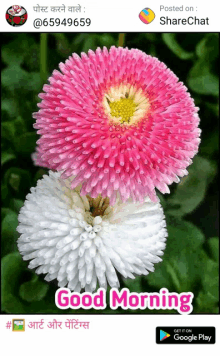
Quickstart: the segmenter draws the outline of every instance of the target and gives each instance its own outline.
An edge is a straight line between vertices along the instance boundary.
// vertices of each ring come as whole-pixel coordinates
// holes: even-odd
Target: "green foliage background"
[[[180,183],[171,185],[171,195],[159,195],[165,212],[169,235],[163,261],[155,266],[155,272],[143,277],[138,277],[134,280],[121,280],[121,287],[127,287],[134,292],[158,292],[162,286],[179,293],[190,291],[194,293],[193,313],[218,313],[218,267],[217,194],[218,120],[218,79],[217,72],[218,50],[218,34],[190,33],[171,34],[167,33],[128,33],[125,37],[125,46],[141,49],[148,54],[156,56],[168,66],[187,86],[198,107],[201,120],[202,140],[198,154],[189,168],[189,175],[183,178]],[[46,283],[42,277],[27,269],[27,262],[23,261],[17,249],[16,242],[18,235],[16,231],[18,213],[29,190],[47,170],[33,166],[31,155],[35,149],[37,135],[33,127],[32,113],[37,111],[38,95],[52,70],[58,68],[58,63],[65,60],[72,52],[86,52],[97,47],[118,45],[119,33],[100,33],[94,34],[78,33],[26,34],[4,34],[2,52],[2,154],[1,158],[2,176],[2,313],[60,313],[54,302],[56,287],[55,283]],[[108,307],[103,313],[158,313],[161,311],[140,310],[134,311],[112,310]],[[62,313],[85,313],[83,310],[62,310]],[[100,313],[89,309],[87,313]],[[176,313],[176,311],[167,311],[167,313]],[[120,41],[124,40],[122,34]]]

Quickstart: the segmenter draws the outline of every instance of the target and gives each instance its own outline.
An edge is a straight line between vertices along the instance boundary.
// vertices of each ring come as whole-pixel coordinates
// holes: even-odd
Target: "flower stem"
[[[40,36],[40,75],[42,82],[46,82],[48,74],[47,71],[47,38],[48,34],[46,33],[41,33]]]
[[[123,47],[124,46],[125,38],[125,33],[119,33],[118,42],[118,47]]]

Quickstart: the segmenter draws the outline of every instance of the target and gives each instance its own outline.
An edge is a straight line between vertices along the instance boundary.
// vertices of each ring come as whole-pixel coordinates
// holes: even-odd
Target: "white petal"
[[[78,186],[74,191],[70,189],[71,179],[64,180],[60,178],[61,174],[50,171],[49,176],[45,175],[37,184],[37,188],[31,188],[31,193],[27,195],[24,205],[21,209],[18,218],[19,224],[16,230],[21,234],[18,240],[18,248],[24,261],[31,260],[28,266],[31,269],[36,268],[36,274],[47,273],[45,280],[50,281],[57,279],[59,287],[67,287],[74,291],[79,291],[84,288],[88,291],[92,292],[99,286],[107,289],[107,283],[112,287],[119,288],[119,283],[116,271],[126,278],[135,278],[134,274],[145,275],[154,271],[154,264],[160,262],[166,245],[167,230],[163,210],[159,203],[152,203],[148,197],[144,203],[121,202],[117,199],[114,207],[107,206],[106,199],[99,196],[95,199],[85,196],[80,196],[80,190]],[[90,204],[99,211],[104,205],[102,216],[93,216]]]

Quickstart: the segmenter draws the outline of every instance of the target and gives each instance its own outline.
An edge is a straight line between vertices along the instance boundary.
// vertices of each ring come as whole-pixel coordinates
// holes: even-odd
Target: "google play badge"
[[[162,341],[171,336],[171,335],[162,330],[160,330],[160,341]]]

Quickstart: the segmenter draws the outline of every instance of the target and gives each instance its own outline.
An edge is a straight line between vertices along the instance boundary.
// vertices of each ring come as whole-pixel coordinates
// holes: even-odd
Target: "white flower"
[[[31,260],[28,267],[33,268],[37,267],[36,274],[47,273],[45,280],[50,281],[57,278],[59,287],[66,286],[77,293],[83,288],[90,293],[95,290],[98,282],[100,287],[107,288],[107,281],[111,287],[120,287],[116,271],[122,274],[124,278],[135,278],[134,274],[145,275],[154,270],[153,264],[162,260],[159,256],[163,255],[167,234],[166,225],[162,208],[159,203],[152,203],[148,197],[144,203],[120,203],[119,198],[113,207],[109,206],[109,199],[100,196],[95,199],[88,196],[80,196],[80,186],[74,190],[70,190],[71,178],[63,180],[60,173],[50,171],[49,176],[45,175],[37,184],[37,188],[31,188],[31,193],[27,195],[24,205],[21,209],[18,217],[19,223],[17,230],[21,235],[18,241],[18,248],[24,260]]]

